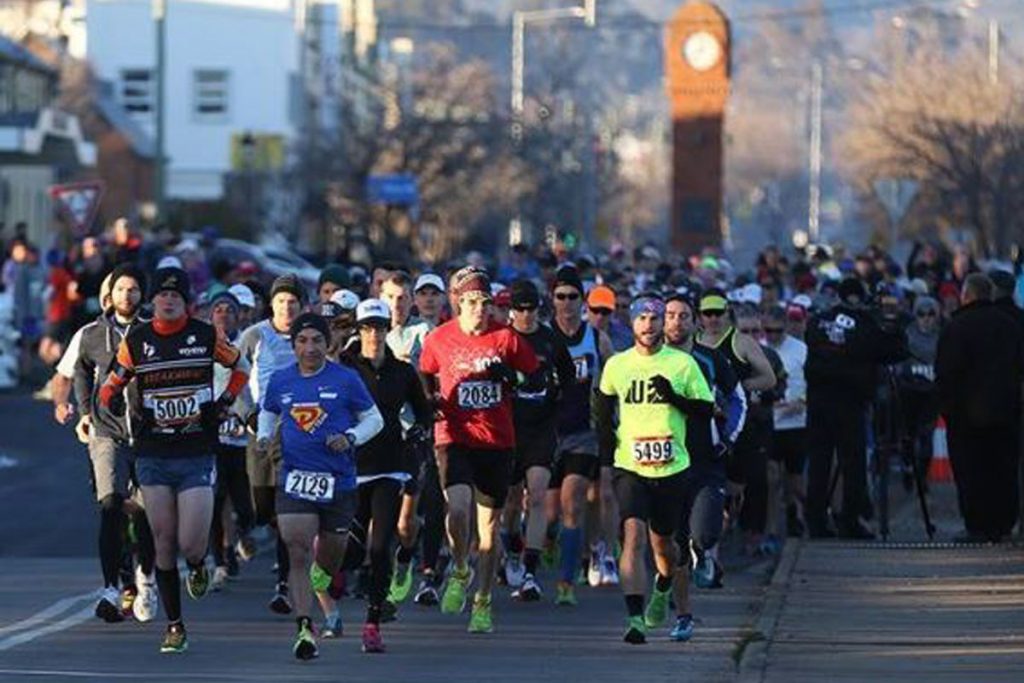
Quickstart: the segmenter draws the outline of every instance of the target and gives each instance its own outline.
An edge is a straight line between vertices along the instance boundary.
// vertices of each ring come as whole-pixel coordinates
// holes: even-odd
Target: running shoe
[[[274,596],[269,604],[269,608],[277,614],[286,615],[292,613],[292,607],[288,595],[288,585],[282,582],[277,584]]]
[[[556,591],[555,604],[559,606],[578,606],[578,601],[575,595],[574,587],[571,583],[560,581],[556,585]]]
[[[541,563],[544,568],[551,569],[558,568],[560,561],[560,547],[557,539],[547,539],[541,553]]]
[[[168,625],[160,649],[160,653],[180,654],[185,652],[188,647],[188,641],[184,625],[179,622]]]
[[[542,597],[542,591],[540,585],[532,574],[526,574],[521,587],[512,593],[511,599],[526,602],[531,602],[540,601]]]
[[[664,624],[668,616],[669,602],[671,591],[671,587],[664,591],[659,591],[655,585],[651,593],[651,596],[644,613],[644,620],[645,626],[649,629],[656,628]]]
[[[138,592],[132,606],[133,614],[138,621],[144,623],[153,620],[159,612],[159,595],[154,578],[143,574],[141,569],[136,569],[136,584]]]
[[[384,653],[386,649],[383,643],[378,624],[366,623],[363,628],[362,635],[362,652],[367,653]]]
[[[233,552],[228,552],[227,555],[226,560],[227,572],[230,579],[238,576],[240,572],[237,553]]]
[[[321,638],[325,639],[336,638],[341,638],[343,635],[343,623],[340,613],[335,613],[327,617],[320,632]]]
[[[587,584],[594,588],[601,586],[602,553],[596,549],[591,551],[587,572]]]
[[[707,589],[715,589],[723,587],[722,580],[724,573],[720,564],[705,551],[700,554],[695,556],[695,563],[692,574],[694,583],[698,588]]]
[[[616,559],[611,555],[606,554],[601,562],[600,581],[600,586],[618,586],[620,582]]]
[[[210,576],[205,563],[195,568],[190,567],[186,580],[186,589],[190,597],[195,600],[202,598],[207,592],[210,586]]]
[[[326,593],[330,586],[332,581],[332,576],[321,567],[315,561],[311,563],[309,574],[309,579],[311,587],[315,593]]]
[[[483,598],[478,594],[474,600],[472,608],[471,618],[468,628],[468,633],[493,633],[493,625],[491,609],[491,601],[490,597]]]
[[[504,572],[506,583],[510,588],[517,589],[523,585],[526,573],[523,563],[518,555],[510,555],[505,562]]]
[[[134,585],[127,585],[120,591],[120,603],[122,614],[126,617],[133,615],[133,604],[137,596],[137,591]]]
[[[467,567],[461,571],[453,570],[450,574],[441,601],[441,612],[447,614],[458,614],[464,611],[467,599],[466,594],[473,579],[473,570]]]
[[[688,641],[692,638],[694,627],[694,622],[691,615],[677,616],[676,623],[669,635],[670,640],[677,642],[684,642]]]
[[[424,577],[420,582],[416,593],[413,600],[415,604],[423,606],[436,606],[439,602],[439,598],[437,586],[437,577],[432,573],[424,573]]]
[[[245,534],[239,538],[235,546],[235,550],[239,558],[243,561],[248,562],[254,557],[257,551],[257,546],[255,541],[250,534]]]
[[[646,627],[644,621],[644,617],[640,616],[630,616],[627,621],[627,629],[623,638],[624,642],[631,644],[646,644]]]
[[[228,580],[228,569],[226,565],[215,567],[210,587],[213,592],[218,592],[224,588]]]
[[[402,564],[396,563],[394,571],[393,571],[387,599],[396,605],[400,604],[406,600],[411,592],[413,581],[413,568],[411,562]]]
[[[108,623],[115,623],[123,621],[125,617],[120,608],[120,594],[117,588],[111,587],[105,587],[102,592],[95,609],[96,616]]]
[[[296,640],[293,648],[293,652],[296,658],[300,660],[310,660],[318,657],[319,652],[317,643],[308,620],[305,620],[299,628]]]

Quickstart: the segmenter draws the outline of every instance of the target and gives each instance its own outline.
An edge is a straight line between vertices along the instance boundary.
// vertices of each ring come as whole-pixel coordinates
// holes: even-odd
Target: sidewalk
[[[894,542],[888,544],[796,541],[788,543],[767,592],[764,608],[743,657],[740,680],[750,681],[954,681],[1020,681],[1024,667],[1024,546],[1019,544],[995,546],[956,546],[948,542],[960,525],[955,513],[955,489],[950,485],[934,487],[931,499],[939,532],[934,543],[926,543],[916,505],[903,504],[894,514]]]

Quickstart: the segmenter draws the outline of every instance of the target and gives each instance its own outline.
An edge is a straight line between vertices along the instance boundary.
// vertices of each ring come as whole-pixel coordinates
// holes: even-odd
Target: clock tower
[[[721,244],[722,235],[721,224],[723,185],[723,139],[724,111],[729,89],[730,61],[730,29],[725,15],[714,5],[698,1],[687,3],[678,10],[666,27],[664,50],[665,72],[673,126],[672,202],[670,231],[672,246],[688,255],[705,246]]]

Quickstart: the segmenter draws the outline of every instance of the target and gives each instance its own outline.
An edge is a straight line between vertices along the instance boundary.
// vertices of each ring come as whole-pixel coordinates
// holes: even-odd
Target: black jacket
[[[1011,318],[997,305],[989,302],[973,302],[956,311],[940,336],[936,362],[936,370],[941,412],[952,422],[981,428],[1011,424],[1020,419],[1021,401],[1021,383],[1024,378],[1024,334]]]
[[[99,316],[83,328],[73,381],[76,402],[82,415],[90,415],[93,433],[99,436],[113,438],[128,444],[132,436],[130,420],[123,409],[114,414],[111,409],[102,407],[97,398],[98,391],[113,367],[119,346],[129,330],[148,321],[140,315],[126,327],[118,326],[112,313]],[[136,387],[133,381],[128,387],[129,405],[134,404],[133,398],[136,392]]]
[[[881,324],[868,309],[840,303],[827,310],[814,316],[809,323],[805,337],[808,348],[808,354],[805,371],[809,397],[818,392],[824,392],[866,404],[874,395],[879,381],[880,365],[897,363],[907,356],[905,331],[897,325],[887,326]]]
[[[357,339],[341,356],[342,361],[357,370],[374,400],[383,418],[384,426],[377,436],[356,449],[357,471],[359,476],[405,472],[410,472],[410,453],[403,441],[403,429],[400,417],[404,405],[408,402],[412,407],[417,425],[428,434],[432,423],[432,410],[426,398],[419,376],[413,366],[396,358],[388,347],[385,351],[385,360],[380,369],[375,368],[369,360],[360,356],[360,345]]]

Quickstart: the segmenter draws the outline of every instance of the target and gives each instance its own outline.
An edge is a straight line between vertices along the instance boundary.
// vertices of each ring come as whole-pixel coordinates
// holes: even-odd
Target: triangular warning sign
[[[51,186],[49,191],[58,208],[73,231],[77,235],[81,235],[87,232],[96,216],[104,190],[103,181],[86,181],[82,182]]]

